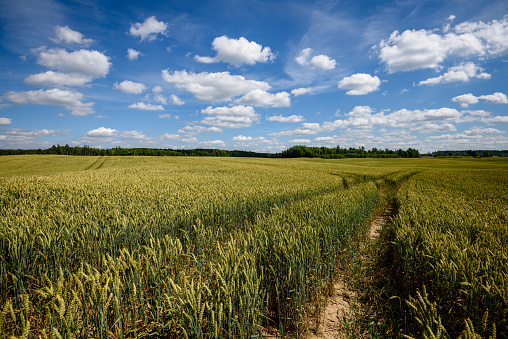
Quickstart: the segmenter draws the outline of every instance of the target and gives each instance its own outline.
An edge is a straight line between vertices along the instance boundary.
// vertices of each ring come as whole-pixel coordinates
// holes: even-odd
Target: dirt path
[[[323,339],[346,338],[354,325],[355,308],[357,309],[362,306],[357,300],[357,293],[347,286],[344,275],[340,275],[334,285],[334,289],[332,294],[328,299],[325,309],[322,321],[317,333],[309,332],[307,336],[308,339]],[[388,203],[380,214],[374,220],[371,224],[369,236],[371,242],[374,242],[378,238],[383,227],[391,222],[391,218],[395,213],[395,209],[392,203]],[[363,260],[368,260],[368,258],[363,258]]]

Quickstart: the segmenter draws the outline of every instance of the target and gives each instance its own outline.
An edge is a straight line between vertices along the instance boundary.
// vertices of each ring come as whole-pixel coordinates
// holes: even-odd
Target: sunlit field
[[[27,156],[0,156],[0,337],[87,338],[181,337],[186,338],[249,338],[274,333],[299,337],[316,324],[334,280],[366,235],[372,218],[386,204],[388,187],[399,189],[394,197],[398,209],[393,225],[396,284],[408,316],[403,325],[415,336],[445,333],[454,336],[468,330],[486,337],[507,335],[508,293],[508,159],[345,159],[341,160],[184,157],[86,157]]]

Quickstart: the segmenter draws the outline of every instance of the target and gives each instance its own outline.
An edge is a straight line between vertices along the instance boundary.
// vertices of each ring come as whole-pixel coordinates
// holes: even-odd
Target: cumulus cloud
[[[508,53],[508,16],[504,16],[502,20],[493,20],[490,22],[484,22],[480,21],[476,22],[465,22],[458,25],[455,28],[456,33],[463,34],[470,34],[484,41],[487,52],[492,55],[504,55]]]
[[[307,88],[303,88],[293,89],[291,92],[292,95],[297,96],[303,95],[306,94],[310,93],[314,90],[313,89],[309,87]]]
[[[68,87],[82,86],[92,81],[93,77],[92,76],[78,73],[67,73],[48,71],[44,73],[34,74],[27,77],[24,82],[30,85],[37,86],[70,86]]]
[[[295,139],[287,141],[292,144],[296,144],[300,145],[309,144],[311,143],[311,140],[307,139]]]
[[[162,74],[165,81],[177,87],[185,90],[193,95],[198,99],[207,102],[213,102],[226,101],[230,100],[234,97],[242,95],[256,89],[269,90],[270,86],[266,82],[251,80],[247,80],[242,76],[236,75],[232,75],[228,72],[210,73],[206,72],[196,73],[184,71],[175,71],[171,73],[167,70],[163,70]]]
[[[167,35],[166,30],[167,32],[168,24],[157,20],[155,16],[152,16],[144,21],[143,23],[136,23],[132,24],[129,31],[130,35],[136,37],[140,37],[141,41],[147,39],[150,41],[156,40],[157,34]]]
[[[312,50],[311,48],[307,48],[302,50],[298,56],[295,59],[297,63],[303,66],[310,66],[314,68],[318,68],[322,70],[331,70],[335,68],[337,63],[335,59],[333,59],[326,55],[318,55],[311,58],[310,57]]]
[[[142,53],[131,48],[130,47],[127,51],[127,58],[132,61],[133,60],[137,60],[141,54]]]
[[[508,123],[508,116],[495,116],[497,117],[486,118],[482,118],[481,121],[482,122],[489,124]]]
[[[496,93],[489,95],[485,95],[479,96],[479,99],[487,100],[485,101],[489,104],[508,104],[508,99],[506,95],[504,93],[496,92]]]
[[[241,37],[238,39],[232,39],[226,36],[222,36],[214,39],[212,43],[212,49],[216,51],[217,55],[214,57],[203,57],[196,55],[195,60],[199,62],[206,63],[225,62],[238,67],[243,64],[252,65],[259,63],[265,63],[273,61],[275,59],[275,55],[271,51],[270,47],[265,47],[253,41],[249,41],[245,38]]]
[[[339,83],[338,88],[348,90],[347,95],[363,95],[378,90],[380,85],[381,81],[377,76],[372,76],[369,74],[362,73],[358,73],[348,77],[343,78]]]
[[[141,83],[137,83],[127,80],[124,81],[120,83],[115,83],[113,87],[115,89],[117,89],[125,93],[136,94],[140,94],[148,90],[147,86]]]
[[[497,92],[489,95],[475,96],[471,93],[466,94],[455,97],[450,100],[460,103],[461,107],[465,108],[472,104],[478,103],[480,99],[485,100],[489,104],[508,104],[508,97],[503,93]]]
[[[103,138],[116,136],[119,132],[115,129],[107,128],[103,127],[99,127],[99,128],[91,130],[84,134],[88,137],[99,138]]]
[[[124,131],[120,133],[119,137],[125,139],[147,139],[147,137],[143,132],[132,130],[134,131]]]
[[[198,147],[206,148],[225,147],[226,147],[226,143],[224,141],[220,140],[214,140],[210,141],[203,141],[198,143]]]
[[[53,41],[59,43],[63,42],[68,43],[73,43],[83,45],[87,45],[95,41],[91,39],[85,39],[83,34],[79,32],[75,31],[71,29],[67,26],[62,27],[57,25],[55,28],[55,33],[57,37],[56,39],[50,39]]]
[[[481,21],[477,22],[464,22],[454,27],[453,32],[447,33],[450,28],[446,25],[445,34],[440,34],[433,30],[407,30],[402,33],[394,31],[389,38],[380,42],[378,46],[379,50],[379,57],[387,66],[389,73],[429,68],[437,68],[450,55],[462,57],[473,55],[482,56],[489,55],[493,56],[504,55],[508,52],[508,15],[501,20],[495,20],[485,23]]]
[[[334,69],[336,65],[336,61],[325,55],[317,55],[319,56],[314,56],[310,61],[310,63],[313,67],[318,68],[324,70],[330,70]]]
[[[170,97],[173,105],[175,105],[180,106],[185,104],[186,103],[177,96],[178,95],[172,94]]]
[[[232,138],[233,141],[244,141],[242,142],[251,141],[264,142],[266,141],[265,137],[255,137],[239,135]]]
[[[12,128],[8,129],[0,129],[0,142],[4,143],[8,148],[45,148],[50,147],[54,143],[41,141],[42,139],[50,137],[69,134],[71,131],[70,129],[62,130],[52,130],[44,129],[38,130],[34,129],[30,130],[26,130],[18,128]]]
[[[148,103],[140,102],[138,103],[132,104],[127,107],[140,110],[157,111],[163,111],[164,109],[165,108],[161,105],[156,105]]]
[[[304,117],[301,115],[293,115],[285,117],[286,116],[279,115],[275,115],[277,116],[272,116],[266,117],[266,120],[271,121],[273,121],[285,123],[293,123],[300,122],[304,121]]]
[[[197,125],[193,126],[186,126],[177,132],[182,133],[188,136],[193,136],[208,132],[212,132],[221,133],[223,132],[223,129],[214,126],[210,127],[206,127]]]
[[[93,50],[88,50],[82,49],[78,51],[68,52],[63,49],[38,49],[34,51],[38,53],[38,63],[51,69],[53,69],[66,72],[77,73],[84,75],[91,76],[95,78],[104,77],[109,73],[111,63],[109,62],[110,58],[100,52]]]
[[[251,106],[246,106],[238,105],[240,106],[224,107],[219,107],[213,108],[209,106],[205,109],[201,110],[201,113],[207,115],[201,122],[210,125],[223,128],[239,128],[250,127],[254,122],[259,120],[259,116]]]
[[[1,117],[0,118],[0,125],[3,126],[10,125],[12,123],[12,119],[11,118]]]
[[[449,68],[445,74],[419,82],[419,85],[433,85],[441,83],[462,82],[466,82],[473,78],[486,79],[490,79],[491,75],[483,72],[483,68],[477,67],[472,61],[461,65]]]
[[[313,135],[324,132],[330,132],[339,129],[357,128],[370,130],[373,126],[378,126],[400,128],[416,128],[421,127],[426,124],[440,122],[444,124],[458,121],[462,117],[462,113],[454,109],[443,107],[443,108],[427,110],[412,110],[402,109],[391,113],[385,114],[386,112],[375,113],[371,107],[367,106],[358,106],[346,115],[347,119],[339,119],[332,121],[326,121],[322,123],[304,123],[297,129],[269,134],[275,137],[281,136],[300,135]],[[443,128],[451,128],[448,124]],[[426,130],[430,130],[431,126],[429,125]]]
[[[176,140],[180,139],[180,135],[176,134],[171,134],[167,133],[163,135],[160,138],[163,140]]]
[[[33,104],[46,105],[63,106],[72,111],[71,114],[76,115],[82,115],[93,114],[94,112],[92,107],[94,104],[93,102],[87,103],[83,103],[83,94],[78,92],[57,89],[18,92],[8,92],[4,94],[4,98],[16,104]]]
[[[271,94],[261,89],[256,89],[249,92],[235,102],[245,105],[259,106],[284,107],[288,107],[291,105],[290,94],[286,92],[282,92],[274,94]]]
[[[416,131],[422,134],[430,134],[448,132],[457,130],[455,126],[453,124],[447,123],[441,124],[431,123],[427,123],[420,126],[416,127],[411,130]]]

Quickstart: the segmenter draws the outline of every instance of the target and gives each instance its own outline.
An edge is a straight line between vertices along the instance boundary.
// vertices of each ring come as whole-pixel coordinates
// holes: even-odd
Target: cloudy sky
[[[54,144],[87,145],[94,147],[213,148],[277,152],[294,145],[405,149],[412,146],[422,152],[450,149],[508,149],[508,1],[427,1],[423,0],[377,1],[283,1],[253,0],[173,1],[0,0],[0,148],[47,148]]]

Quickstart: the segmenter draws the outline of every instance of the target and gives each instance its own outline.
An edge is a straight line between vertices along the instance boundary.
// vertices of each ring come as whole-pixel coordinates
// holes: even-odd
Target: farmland
[[[407,319],[397,324],[406,334],[431,336],[446,331],[453,337],[468,329],[485,337],[507,335],[508,288],[508,162],[504,159],[344,159],[340,160],[224,158],[27,156],[0,156],[0,337],[130,338],[134,337],[247,338],[270,334],[299,336],[316,327],[337,272],[346,267],[366,235],[373,217],[391,198],[398,207],[393,220],[394,291],[403,301]],[[385,194],[391,188],[394,195]]]

